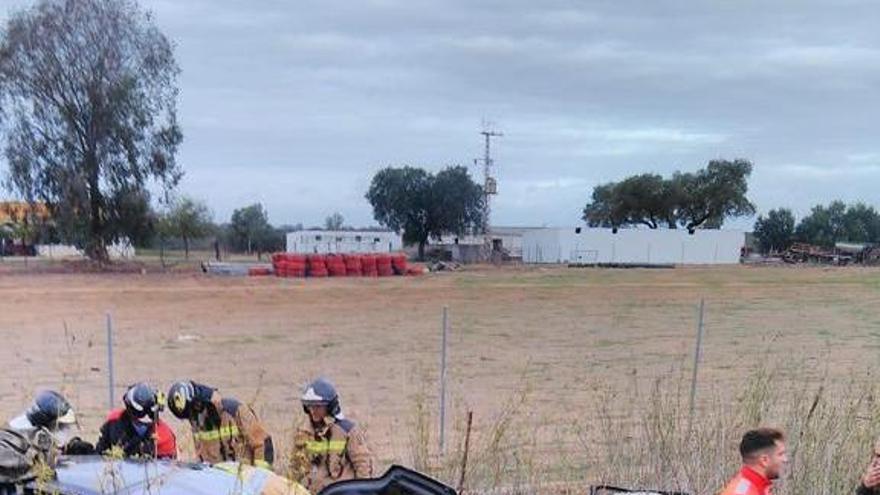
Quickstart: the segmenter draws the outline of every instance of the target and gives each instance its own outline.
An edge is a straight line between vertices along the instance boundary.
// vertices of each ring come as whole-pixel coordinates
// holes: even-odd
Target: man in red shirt
[[[128,389],[123,398],[124,408],[111,411],[100,431],[100,437],[95,447],[96,451],[103,454],[116,446],[124,457],[169,458],[173,459],[177,457],[176,439],[171,428],[158,417],[162,407],[162,401],[155,389],[144,383],[138,383]]]
[[[745,433],[740,444],[740,450],[743,466],[719,495],[771,495],[772,482],[781,476],[788,459],[785,447],[785,439],[782,431],[771,428],[760,428]]]

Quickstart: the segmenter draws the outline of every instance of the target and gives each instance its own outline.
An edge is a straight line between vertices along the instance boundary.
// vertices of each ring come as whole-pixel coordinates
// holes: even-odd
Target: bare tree
[[[331,216],[326,217],[324,225],[326,230],[332,231],[336,231],[344,229],[344,217],[338,212],[334,212]]]

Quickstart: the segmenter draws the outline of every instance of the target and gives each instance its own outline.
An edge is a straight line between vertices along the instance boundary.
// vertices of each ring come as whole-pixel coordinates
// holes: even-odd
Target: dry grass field
[[[196,274],[34,274],[0,267],[0,363],[0,413],[7,418],[26,406],[37,388],[62,388],[77,405],[86,437],[93,437],[107,409],[105,314],[110,312],[115,326],[117,399],[127,384],[143,379],[166,389],[175,379],[192,378],[220,388],[222,393],[253,403],[283,448],[293,425],[303,417],[297,398],[300,388],[311,377],[323,374],[337,383],[346,413],[366,427],[381,467],[394,462],[414,464],[456,482],[465,412],[474,411],[474,424],[471,483],[498,486],[517,482],[588,480],[611,477],[608,453],[620,450],[617,462],[676,430],[686,410],[699,300],[706,299],[705,339],[698,389],[698,429],[706,435],[719,431],[708,423],[727,413],[738,418],[723,437],[704,439],[724,460],[717,473],[735,465],[736,428],[752,422],[774,421],[788,427],[815,395],[829,417],[842,417],[837,408],[870,395],[880,359],[880,271],[871,269],[786,267],[681,268],[670,270],[613,270],[548,267],[473,268],[463,272],[383,279],[296,280],[268,278],[218,278]],[[435,446],[442,306],[449,307],[451,329],[449,345],[450,455],[439,458]],[[874,408],[862,400],[851,409],[855,433],[842,440],[850,450],[865,446],[878,423]],[[658,483],[646,467],[635,469],[636,458],[616,474],[626,481]],[[723,474],[706,474],[701,481],[680,482],[704,491]],[[186,426],[169,417],[185,447]],[[790,390],[786,405],[775,410],[773,402]],[[849,462],[858,469],[864,458]]]

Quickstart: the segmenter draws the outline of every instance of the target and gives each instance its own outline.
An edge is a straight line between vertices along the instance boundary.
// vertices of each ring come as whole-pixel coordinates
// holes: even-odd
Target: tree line
[[[791,210],[787,208],[779,208],[771,210],[765,215],[759,216],[754,226],[754,235],[762,253],[776,253],[784,251],[795,242],[807,243],[827,248],[833,248],[837,242],[880,244],[880,214],[874,207],[858,202],[850,205],[838,200],[825,205],[815,205],[807,215],[797,222]]]
[[[213,248],[215,243],[225,251],[253,254],[281,250],[284,246],[284,234],[290,230],[302,229],[302,225],[273,227],[269,222],[266,210],[258,203],[237,209],[233,213],[229,222],[215,224],[213,214],[203,201],[184,196],[172,200],[167,208],[157,212],[148,203],[140,203],[137,212],[125,213],[131,222],[127,227],[125,236],[116,240],[128,241],[136,248],[182,250],[188,259],[190,250],[197,244],[200,249]],[[27,244],[55,244],[64,243],[83,247],[65,233],[64,218],[49,218],[20,222],[10,231],[0,230],[0,236],[12,241],[21,241]]]
[[[269,222],[267,210],[260,202],[236,209],[227,222],[215,222],[214,215],[205,202],[184,195],[171,200],[166,208],[155,210],[148,204],[142,203],[137,214],[129,211],[126,215],[133,222],[128,229],[129,236],[120,239],[131,243],[135,248],[162,250],[183,250],[187,259],[192,249],[211,250],[215,248],[228,252],[260,255],[285,249],[287,233],[306,229],[301,223],[274,226]],[[51,217],[38,218],[33,215],[29,218],[18,218],[11,229],[0,228],[0,239],[23,242],[28,245],[70,243],[71,239],[64,236],[64,227],[59,220]],[[326,217],[323,225],[308,227],[313,230],[356,230],[344,224],[344,218],[338,211]]]
[[[676,172],[667,178],[649,173],[630,176],[619,181],[594,186],[590,200],[583,209],[583,219],[589,226],[614,228],[639,227],[652,229],[663,228],[686,228],[692,233],[699,228],[720,228],[727,218],[754,215],[754,204],[747,198],[748,180],[753,168],[751,163],[746,159],[724,160],[711,160],[706,167],[695,172]],[[786,250],[796,241],[832,249],[837,242],[880,244],[880,214],[874,207],[861,203],[847,204],[841,201],[834,201],[827,205],[815,205],[806,216],[797,221],[790,208],[776,208],[758,217],[754,225],[754,235],[760,251],[764,253],[777,253]]]

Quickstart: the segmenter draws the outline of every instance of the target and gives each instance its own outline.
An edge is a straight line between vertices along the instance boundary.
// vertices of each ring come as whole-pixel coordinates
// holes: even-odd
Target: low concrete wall
[[[37,256],[50,259],[80,258],[84,257],[84,253],[80,249],[69,245],[55,244],[49,245],[35,245]],[[134,247],[127,243],[117,243],[107,247],[109,257],[112,259],[133,259],[136,254]]]

